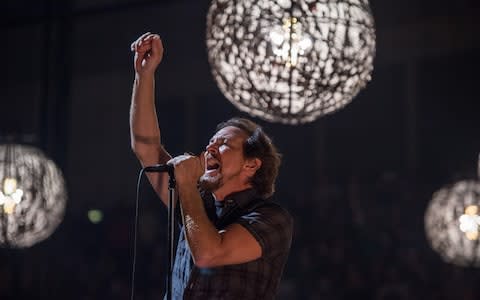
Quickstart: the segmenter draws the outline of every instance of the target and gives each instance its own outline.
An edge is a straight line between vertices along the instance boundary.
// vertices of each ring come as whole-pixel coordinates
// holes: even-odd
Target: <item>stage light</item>
[[[89,210],[87,214],[88,218],[91,223],[96,224],[100,223],[103,219],[103,213],[101,210],[95,209],[91,209],[93,210]]]
[[[0,145],[0,182],[2,183],[0,191],[0,245],[4,247],[13,248],[29,247],[36,243],[45,239],[55,230],[63,218],[66,202],[66,191],[64,182],[61,172],[54,163],[44,155],[42,151],[31,146],[9,143]]]
[[[461,266],[480,266],[480,245],[479,241],[480,219],[479,213],[480,199],[480,181],[478,177],[476,180],[462,180],[442,188],[434,194],[425,214],[425,228],[427,237],[433,249],[439,253],[444,261]],[[480,159],[479,161],[479,177],[480,175]]]
[[[214,78],[220,89],[229,101],[242,111],[269,121],[290,124],[296,124],[310,122],[321,116],[342,108],[349,103],[370,80],[375,52],[375,37],[374,22],[367,0],[301,0],[297,1],[285,0],[244,0],[240,1],[224,0],[213,0],[209,9],[207,20],[207,42],[208,56]]]

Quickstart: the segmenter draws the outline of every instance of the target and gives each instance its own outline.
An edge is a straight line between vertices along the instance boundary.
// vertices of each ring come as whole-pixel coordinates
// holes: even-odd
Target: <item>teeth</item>
[[[215,164],[211,164],[207,166],[207,170],[211,170],[220,168],[219,167],[219,164],[217,163],[213,163]]]
[[[210,162],[212,163],[208,163],[207,166],[207,170],[209,170],[218,169],[220,165],[216,162]]]

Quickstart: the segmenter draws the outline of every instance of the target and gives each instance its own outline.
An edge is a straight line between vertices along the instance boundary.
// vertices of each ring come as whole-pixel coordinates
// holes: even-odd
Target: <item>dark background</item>
[[[478,269],[457,267],[444,263],[429,246],[424,233],[423,215],[433,192],[458,179],[476,176],[477,157],[480,150],[479,85],[479,6],[477,1],[411,0],[370,0],[377,31],[377,53],[372,81],[344,110],[298,127],[260,122],[273,137],[284,157],[277,188],[277,200],[290,210],[296,221],[293,246],[280,289],[279,299],[480,299]],[[130,43],[146,30],[160,33],[166,49],[164,60],[157,74],[157,105],[164,142],[172,154],[202,150],[218,122],[240,113],[223,97],[212,78],[207,60],[205,41],[205,23],[209,0],[187,0],[168,1],[122,0],[18,1],[3,1],[0,18],[4,67],[1,80],[0,134],[35,135],[37,145],[56,161],[66,177],[69,199],[64,221],[50,238],[28,249],[0,249],[0,299],[128,299],[130,291],[131,253],[136,182],[139,166],[130,148],[128,118],[133,73]],[[142,186],[141,216],[136,291],[137,299],[161,299],[164,292],[166,211],[145,182]],[[91,224],[86,216],[89,209],[102,209],[105,218],[98,224]]]

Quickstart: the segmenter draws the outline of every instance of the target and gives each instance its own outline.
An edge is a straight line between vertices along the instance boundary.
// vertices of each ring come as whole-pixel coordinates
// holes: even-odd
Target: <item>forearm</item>
[[[131,148],[136,152],[140,151],[144,148],[150,148],[157,149],[160,145],[160,132],[156,112],[154,97],[154,74],[140,76],[136,74],[133,86],[130,112]]]
[[[161,139],[155,105],[154,94],[155,90],[153,74],[151,75],[136,76],[133,86],[130,113],[131,146],[133,150],[137,155],[143,164],[166,163],[171,157],[161,145]]]
[[[209,219],[204,208],[202,200],[196,186],[189,186],[185,187],[178,187],[183,221],[185,228],[185,235],[191,251],[194,262],[197,266],[207,266],[211,260],[216,257],[217,253],[221,246],[222,241],[222,237]]]
[[[163,147],[161,143],[160,131],[157,119],[154,97],[154,74],[146,76],[140,76],[136,75],[133,86],[130,113],[130,122],[131,146],[140,162],[143,167],[160,163],[166,163],[171,157],[167,151]],[[166,174],[162,173],[148,173],[147,175],[150,182],[162,201],[167,205],[168,196],[167,185],[168,178]]]

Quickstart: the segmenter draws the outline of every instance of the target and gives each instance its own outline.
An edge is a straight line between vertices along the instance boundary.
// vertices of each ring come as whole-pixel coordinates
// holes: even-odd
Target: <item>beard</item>
[[[222,174],[218,173],[214,176],[205,173],[200,177],[199,182],[199,187],[204,190],[209,192],[213,192],[215,191],[222,186],[223,178]]]

